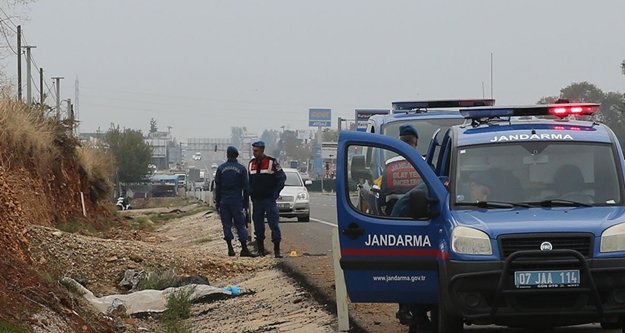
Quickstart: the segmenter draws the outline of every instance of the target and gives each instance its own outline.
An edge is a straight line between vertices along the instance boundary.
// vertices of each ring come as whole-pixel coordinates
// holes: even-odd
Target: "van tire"
[[[449,314],[442,303],[438,303],[440,304],[431,311],[431,319],[433,328],[433,332],[444,333],[462,333],[464,328],[463,322],[462,318]]]
[[[306,216],[297,217],[299,223],[300,222],[309,222],[310,220],[310,215],[306,215]]]

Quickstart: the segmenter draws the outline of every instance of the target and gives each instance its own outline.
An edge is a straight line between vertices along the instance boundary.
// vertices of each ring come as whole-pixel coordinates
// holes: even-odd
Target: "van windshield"
[[[449,119],[415,119],[403,121],[396,121],[385,125],[383,129],[383,135],[399,138],[399,127],[403,125],[412,125],[417,131],[419,138],[417,148],[419,154],[424,155],[426,154],[429,147],[430,140],[437,129],[441,128],[441,133],[440,138],[446,132],[449,127],[464,123],[464,118],[451,118]],[[390,156],[385,156],[385,159],[391,158],[395,156],[388,155]],[[387,150],[386,152],[390,153],[392,152]]]
[[[520,142],[500,144],[490,144],[459,147],[454,165],[457,166],[451,179],[453,204],[458,207],[481,201],[494,201],[510,203],[550,204],[571,204],[599,206],[617,205],[622,203],[622,182],[617,173],[618,167],[616,163],[611,145],[605,143],[542,142]]]

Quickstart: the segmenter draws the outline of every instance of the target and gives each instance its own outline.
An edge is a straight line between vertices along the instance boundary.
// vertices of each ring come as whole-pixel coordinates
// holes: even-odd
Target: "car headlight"
[[[460,226],[453,229],[452,234],[452,250],[456,253],[462,254],[483,255],[492,255],[492,249],[490,239],[485,232],[472,228]]]
[[[308,194],[304,192],[303,193],[299,193],[296,198],[296,200],[307,200],[308,198]]]
[[[625,222],[608,228],[602,233],[601,238],[600,252],[610,252],[625,251]]]

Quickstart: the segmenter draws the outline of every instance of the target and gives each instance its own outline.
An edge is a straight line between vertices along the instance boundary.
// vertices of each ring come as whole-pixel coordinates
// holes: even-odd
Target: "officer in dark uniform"
[[[249,196],[248,191],[249,187],[248,176],[246,168],[237,161],[238,151],[234,146],[227,147],[227,161],[218,167],[215,176],[215,199],[216,207],[220,215],[224,233],[224,238],[228,244],[228,256],[235,256],[235,252],[232,244],[233,235],[232,230],[233,220],[236,227],[239,240],[242,248],[240,256],[245,257],[253,257],[247,246],[248,235],[243,214],[243,209],[247,209],[249,204]]]
[[[420,177],[410,162],[400,155],[386,160],[383,169],[382,177],[379,186],[381,190],[380,201],[380,206],[384,206],[384,215],[390,215],[397,200],[404,194],[412,189],[421,181]],[[418,134],[415,128],[410,125],[401,125],[399,128],[399,139],[416,149],[418,142]]]
[[[429,307],[416,304],[409,304],[401,303],[395,316],[400,320],[400,324],[410,326],[410,332],[428,332],[432,326],[429,318],[427,312],[431,310]],[[417,191],[428,193],[427,185],[420,179],[418,185],[404,195],[397,201],[392,210],[390,216],[395,217],[408,217],[412,216],[411,212],[410,197],[412,192]],[[449,178],[445,176],[440,176],[439,179],[447,189],[449,185]]]
[[[252,144],[254,157],[249,163],[248,167],[250,182],[250,194],[253,204],[253,220],[259,255],[263,256],[266,254],[264,244],[265,232],[264,217],[267,216],[268,223],[271,230],[272,241],[274,244],[274,253],[276,258],[281,258],[280,252],[281,232],[279,226],[279,213],[276,202],[285,184],[286,176],[280,165],[276,159],[264,154],[265,146],[265,142],[259,141]]]

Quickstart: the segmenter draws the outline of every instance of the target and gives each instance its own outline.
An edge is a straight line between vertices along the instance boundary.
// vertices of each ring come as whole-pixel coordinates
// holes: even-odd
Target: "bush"
[[[115,168],[115,160],[112,154],[106,149],[97,145],[87,145],[78,149],[77,151],[80,164],[88,178],[90,185],[90,194],[92,201],[100,201],[108,198],[113,189],[113,185],[111,181],[111,177]]]

